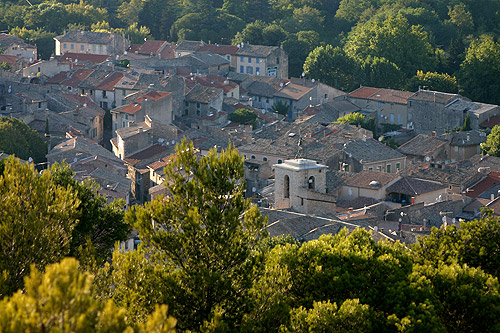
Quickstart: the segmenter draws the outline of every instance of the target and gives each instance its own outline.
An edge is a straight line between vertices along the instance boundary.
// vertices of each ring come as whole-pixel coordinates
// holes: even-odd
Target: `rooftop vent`
[[[375,186],[373,187],[378,186],[382,185],[380,183],[380,182],[373,180],[375,181],[372,181],[368,184],[371,186]]]

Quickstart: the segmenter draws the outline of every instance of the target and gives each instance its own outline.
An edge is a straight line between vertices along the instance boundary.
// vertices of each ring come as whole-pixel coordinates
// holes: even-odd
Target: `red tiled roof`
[[[238,87],[238,85],[234,83],[230,82],[223,77],[215,74],[213,74],[202,77],[194,75],[190,75],[186,77],[186,85],[188,88],[192,88],[198,83],[203,86],[210,87],[214,87],[219,88],[224,90],[224,93],[228,93]]]
[[[173,154],[168,157],[163,158],[148,165],[146,166],[149,168],[153,170],[154,171],[164,167],[169,163],[170,163],[171,159],[172,158],[176,155],[174,154]]]
[[[115,85],[121,80],[124,75],[123,73],[118,72],[115,72],[108,74],[99,84],[96,88],[96,89],[112,91],[113,90]]]
[[[68,52],[61,56],[60,60],[63,61],[68,61],[70,60],[75,61],[75,60],[84,62],[88,62],[101,63],[105,61],[109,58],[109,55],[88,54],[84,53],[74,53]]]
[[[69,74],[69,72],[64,71],[59,73],[58,73],[46,81],[47,84],[59,84],[68,78]]]
[[[169,44],[165,41],[151,40],[147,40],[144,44],[140,46],[140,48],[136,51],[140,54],[147,54],[145,55],[155,54],[160,50],[162,46],[166,43]]]
[[[350,97],[357,98],[369,99],[379,101],[395,103],[406,104],[408,98],[414,95],[414,93],[404,91],[389,89],[385,89],[370,87],[361,87],[348,94]]]
[[[85,95],[73,94],[68,94],[70,93],[66,94],[63,94],[63,95],[66,99],[71,101],[76,104],[83,105],[83,104],[87,104],[87,106],[99,107],[97,103],[92,100],[89,96]]]
[[[495,126],[500,124],[500,115],[496,115],[487,120],[480,124],[480,127],[488,128],[492,128]]]
[[[128,51],[130,53],[135,53],[136,51],[138,52],[142,45],[140,44],[131,44],[131,45]]]
[[[368,98],[380,90],[382,90],[380,88],[366,87],[361,87],[348,94],[350,97],[359,98]]]
[[[17,60],[16,56],[6,55],[0,54],[0,63],[14,64],[18,61]]]
[[[472,198],[476,198],[484,192],[490,189],[499,184],[500,184],[500,172],[490,172],[487,177],[469,189],[470,190],[465,193],[465,195]]]
[[[205,45],[201,47],[196,51],[201,52],[206,51],[217,54],[230,54],[235,55],[236,53],[239,49],[237,46],[229,45],[209,44],[205,44]]]
[[[79,69],[73,73],[70,77],[70,78],[60,83],[62,85],[73,87],[75,87],[89,76],[94,72],[94,70],[86,69]]]
[[[176,46],[174,45],[166,45],[160,53],[160,59],[168,59],[175,58],[175,50]]]
[[[156,102],[157,101],[171,94],[171,92],[155,91],[151,91],[133,100],[135,101],[131,103],[117,108],[115,108],[121,112],[124,112],[130,114],[134,114],[138,111],[141,110],[141,104],[145,99],[149,99]]]

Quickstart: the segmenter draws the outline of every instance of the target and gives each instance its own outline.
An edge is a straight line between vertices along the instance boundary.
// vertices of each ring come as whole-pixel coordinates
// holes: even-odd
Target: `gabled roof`
[[[366,188],[375,190],[390,183],[401,176],[395,173],[388,173],[376,171],[364,170],[359,172],[344,180],[344,184],[347,186]]]
[[[253,45],[249,44],[245,44],[241,47],[240,47],[236,54],[240,56],[264,57],[265,57],[269,56],[272,52],[280,48],[276,46],[275,46]]]
[[[391,192],[405,194],[411,196],[420,195],[426,193],[437,191],[445,188],[445,186],[439,183],[430,181],[413,178],[405,176],[401,179],[387,188],[387,192]]]
[[[235,55],[237,52],[239,48],[236,46],[231,45],[211,44],[205,44],[204,46],[200,47],[197,51],[201,52],[205,51],[217,54],[228,54]]]
[[[415,94],[411,92],[390,89],[367,87],[363,87],[363,86],[348,94],[350,97],[357,98],[367,99],[377,101],[402,104],[407,104],[407,99]]]
[[[114,34],[110,33],[101,32],[81,31],[72,30],[67,32],[63,35],[58,36],[54,38],[60,42],[73,42],[95,44],[106,44],[110,43]]]
[[[108,73],[106,77],[97,85],[96,89],[109,91],[113,90],[116,84],[123,78],[124,74],[120,72],[111,72],[113,73]]]
[[[416,156],[425,157],[439,148],[446,145],[446,141],[436,137],[420,134],[415,137],[409,141],[398,147],[397,151],[403,154],[408,155],[412,155]]]
[[[466,196],[474,198],[482,197],[483,198],[489,198],[491,194],[495,194],[495,198],[498,194],[498,188],[500,184],[500,172],[489,172],[488,176],[472,187],[468,189],[468,190],[465,194]]]
[[[274,96],[282,98],[290,99],[295,100],[299,100],[314,89],[314,87],[309,87],[288,82],[287,84],[282,87],[279,91],[274,94]]]
[[[228,93],[238,87],[238,85],[234,83],[227,81],[224,77],[214,74],[209,75],[205,76],[190,75],[185,78],[186,79],[185,83],[187,88],[193,88],[197,84],[209,87],[214,87],[219,88],[224,90],[224,93]]]
[[[60,84],[68,78],[70,74],[70,72],[64,71],[56,74],[50,78],[46,81],[46,84]]]
[[[137,98],[131,103],[115,108],[114,111],[124,112],[130,114],[134,114],[143,108],[141,103],[145,100],[148,99],[156,102],[157,101],[169,95],[171,95],[171,92],[157,91],[150,91],[142,95]]]
[[[419,90],[419,91],[415,93],[410,97],[408,99],[421,101],[432,102],[448,105],[447,104],[458,98],[465,100],[467,99],[460,95],[456,94],[446,93],[434,91],[423,90]]]
[[[455,146],[469,146],[478,145],[486,141],[486,134],[483,132],[472,130],[473,131],[459,132],[455,132],[444,135],[444,136],[449,138],[450,145]]]
[[[17,58],[16,56],[6,55],[0,54],[0,63],[15,64],[17,62]]]
[[[69,78],[61,82],[60,85],[75,87],[77,86],[89,76],[94,72],[94,70],[88,69],[79,69],[69,75]]]
[[[489,128],[491,129],[492,128],[495,126],[500,124],[500,115],[496,115],[489,118],[489,119],[480,124],[480,127]]]
[[[366,163],[376,162],[405,157],[404,155],[380,142],[371,138],[367,138],[364,140],[354,140],[346,143],[343,148],[345,152],[357,160]]]
[[[159,144],[155,144],[132,155],[124,159],[125,162],[133,166],[134,166],[142,162],[148,163],[150,159],[154,158],[155,156],[162,155],[169,155],[173,151],[172,148],[167,147]]]
[[[100,82],[104,80],[110,73],[111,72],[107,72],[99,70],[96,70],[88,76],[82,81],[78,84],[78,87],[90,89],[96,89]]]
[[[196,51],[201,47],[205,44],[204,43],[200,41],[194,41],[184,40],[177,44],[176,51]]]
[[[18,37],[14,36],[4,33],[0,33],[0,48],[6,48],[14,44],[14,45],[18,45],[24,48],[36,48],[36,46],[29,44],[28,44],[22,39]]]
[[[76,53],[68,52],[64,54],[58,59],[61,61],[71,61],[86,62],[101,63],[105,61],[109,58],[109,55],[88,54],[86,53]]]
[[[171,44],[165,41],[152,40],[148,40],[138,48],[137,51],[138,54],[142,54],[149,55],[158,53],[162,48],[163,47]]]
[[[219,96],[219,95],[223,93],[222,89],[214,87],[210,87],[199,85],[197,85],[185,96],[186,101],[205,103],[209,103]]]

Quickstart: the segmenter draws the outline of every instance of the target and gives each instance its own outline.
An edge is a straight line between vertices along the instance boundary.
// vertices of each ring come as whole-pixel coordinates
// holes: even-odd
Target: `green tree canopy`
[[[78,256],[80,251],[91,244],[96,258],[101,264],[111,258],[112,251],[116,242],[126,240],[129,233],[129,225],[123,221],[124,212],[123,209],[125,205],[124,200],[117,200],[108,204],[106,198],[97,192],[98,185],[94,182],[87,181],[81,182],[73,179],[74,173],[67,164],[54,164],[51,169],[51,175],[54,182],[59,185],[65,188],[69,187],[76,193],[80,203],[76,210],[78,222],[72,232],[72,236],[69,255],[74,256]]]
[[[11,297],[7,297],[0,301],[0,332],[33,332],[38,331],[67,332],[175,332],[176,319],[168,316],[166,306],[158,307],[144,324],[136,323],[131,327],[127,325],[125,311],[115,306],[112,300],[103,303],[94,298],[92,290],[93,275],[80,271],[78,261],[72,258],[65,258],[59,263],[53,264],[46,267],[46,272],[42,274],[36,267],[32,267],[30,275],[26,279],[26,289],[24,293],[20,290]]]
[[[23,286],[23,277],[28,275],[32,264],[41,270],[48,264],[58,261],[69,253],[72,232],[77,222],[77,214],[76,210],[80,202],[71,188],[57,185],[51,177],[51,172],[47,169],[41,176],[34,170],[33,165],[22,163],[17,159],[9,158],[3,162],[4,169],[0,178],[0,210],[1,214],[0,225],[0,297],[10,294]]]
[[[418,70],[431,70],[435,68],[437,62],[434,53],[434,49],[427,33],[419,26],[411,26],[406,18],[401,15],[388,17],[385,21],[371,20],[364,24],[360,24],[354,28],[349,35],[345,45],[345,51],[347,55],[359,61],[365,60],[368,56],[384,58],[393,63],[408,76],[412,75]]]
[[[415,91],[421,88],[437,91],[451,93],[457,93],[458,90],[457,81],[455,77],[445,73],[429,72],[417,71],[417,74],[411,79],[409,81],[407,88],[410,91]]]
[[[481,144],[481,148],[483,152],[484,153],[489,155],[494,156],[500,157],[500,126],[496,124],[492,129],[490,133],[487,137],[487,138],[486,142]]]
[[[346,115],[337,119],[336,123],[347,123],[353,125],[359,125],[363,124],[365,120],[365,116],[359,113],[355,112],[347,114]]]
[[[461,78],[460,82],[464,95],[474,100],[480,101],[488,103],[500,104],[500,99],[497,92],[500,90],[500,45],[490,39],[486,39],[482,41],[477,40],[472,42],[466,52],[465,59],[461,66],[459,77]]]
[[[359,67],[355,61],[351,58],[339,47],[334,47],[330,45],[316,47],[307,57],[303,66],[304,72],[309,78],[313,78],[321,81],[338,89],[346,91],[351,91],[359,84],[357,80],[357,74],[359,71]]]
[[[282,100],[280,98],[274,105],[273,103],[272,110],[275,112],[286,117],[287,117],[289,112],[290,106]]]
[[[257,114],[252,110],[242,108],[236,110],[228,116],[231,121],[237,122],[241,124],[247,125],[251,125],[255,128],[258,124],[257,119]]]
[[[47,153],[47,144],[37,132],[30,129],[27,125],[17,118],[0,117],[0,151],[9,154],[13,154],[22,159],[27,160],[31,157],[35,163],[43,162]]]
[[[166,186],[172,196],[165,198],[161,198],[127,213],[128,220],[133,222],[142,239],[155,253],[164,258],[162,262],[169,274],[160,290],[165,296],[166,302],[179,322],[179,327],[183,329],[197,329],[204,323],[210,323],[216,313],[220,313],[222,320],[233,326],[242,315],[241,310],[245,305],[245,295],[253,277],[253,269],[249,259],[258,243],[258,239],[266,235],[264,228],[265,222],[257,208],[244,199],[244,182],[243,159],[232,146],[220,152],[212,149],[207,156],[196,157],[192,143],[183,141],[176,149],[175,158],[165,169]]]

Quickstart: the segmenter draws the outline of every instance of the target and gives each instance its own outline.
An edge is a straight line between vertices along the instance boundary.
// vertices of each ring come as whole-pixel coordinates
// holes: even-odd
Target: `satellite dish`
[[[175,140],[172,140],[171,143],[173,146],[175,144]]]
[[[126,51],[124,51],[124,55],[127,55],[129,53]]]
[[[29,157],[28,162],[31,163],[33,162],[33,158],[31,157]]]
[[[252,187],[252,192],[256,193],[254,192],[256,192],[256,188],[254,187]]]
[[[305,78],[305,73],[304,72],[301,74],[303,78],[304,76]]]
[[[74,164],[75,163],[77,162],[77,158],[75,157],[73,160]]]
[[[311,82],[314,83],[315,81],[315,79],[312,79]]]
[[[375,226],[374,229],[375,232],[379,231],[378,230],[378,226]]]
[[[381,135],[378,139],[379,142],[382,142],[383,140],[382,136]]]
[[[427,156],[425,159],[427,163],[428,162],[430,161],[430,157]]]

